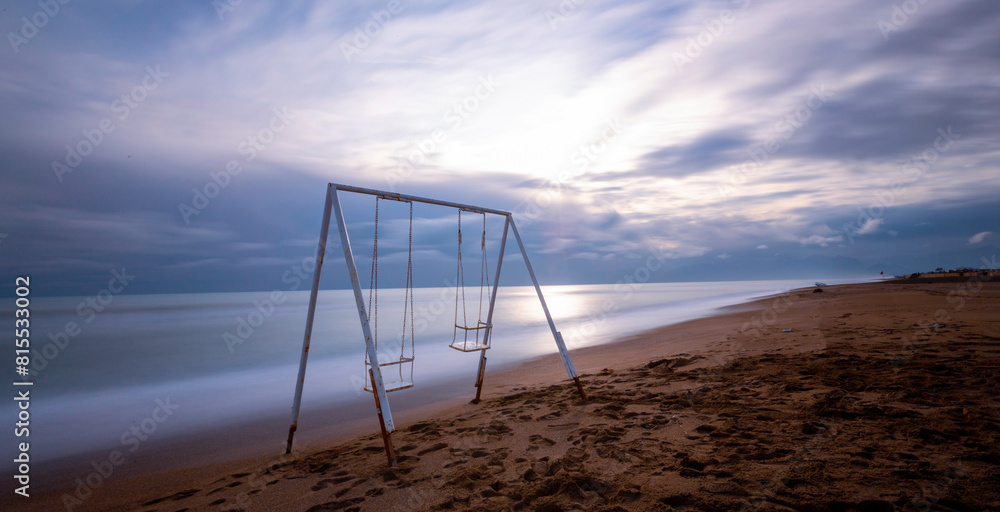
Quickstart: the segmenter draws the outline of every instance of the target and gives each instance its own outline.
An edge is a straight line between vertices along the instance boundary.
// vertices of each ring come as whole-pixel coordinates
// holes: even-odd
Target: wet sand
[[[588,397],[581,400],[556,356],[543,357],[507,371],[487,374],[482,403],[445,403],[400,415],[393,438],[399,465],[388,468],[374,413],[367,434],[300,446],[288,457],[259,428],[230,433],[264,449],[256,456],[218,452],[194,465],[174,460],[158,472],[111,481],[74,510],[288,510],[292,511],[427,510],[799,510],[804,511],[999,510],[1000,502],[1000,283],[964,283],[847,285],[796,291],[732,308],[716,316],[661,328],[610,344],[571,352]],[[62,509],[62,491],[31,498],[27,509]]]

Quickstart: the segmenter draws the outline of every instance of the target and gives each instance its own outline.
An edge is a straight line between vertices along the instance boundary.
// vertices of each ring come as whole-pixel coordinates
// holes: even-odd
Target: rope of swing
[[[462,258],[462,230],[461,223],[462,215],[462,210],[458,209],[458,229],[457,236],[458,240],[457,259],[456,282],[456,287],[455,318],[453,336],[453,343],[457,342],[457,333],[459,328],[458,319],[458,307],[460,300],[462,304],[463,324],[467,326],[467,318],[465,302],[464,277]],[[467,338],[467,330],[463,339],[463,344]],[[461,299],[458,297],[461,293]]]
[[[485,246],[486,242],[486,217],[485,213],[482,213],[483,223],[482,238],[481,236],[482,264],[480,290],[480,294],[479,311],[477,321],[477,327],[485,326],[482,321],[482,314],[484,290],[483,284],[485,280],[485,291],[489,294],[490,284],[488,273],[488,267],[487,254]],[[477,329],[476,334],[477,344],[479,339],[479,329]]]
[[[406,201],[409,205],[409,224],[407,273],[405,282],[404,305],[400,353],[400,360],[406,357],[406,336],[407,326],[409,326],[410,336],[410,358],[413,359],[415,355],[415,335],[413,270],[412,263],[413,219],[413,205],[411,201]],[[372,331],[373,344],[377,351],[378,345],[378,234],[380,207],[380,197],[376,197],[375,222],[373,240],[372,263],[370,278],[368,309],[368,318]],[[366,351],[366,362],[370,361]]]
[[[411,353],[409,358],[413,359],[415,354],[414,311],[414,306],[413,302],[414,298],[413,281],[412,256],[413,226],[413,203],[408,201],[409,205],[409,223],[408,254],[406,284],[406,291],[404,297],[403,328],[401,338],[401,359],[405,358],[405,341],[407,322],[407,312],[409,312],[410,342]],[[412,364],[411,366],[411,376],[412,374]]]
[[[453,333],[453,343],[457,342],[457,333],[460,327],[464,330],[463,343],[467,341],[469,328],[466,301],[462,247],[463,240],[461,220],[463,210],[459,209],[458,220],[458,241],[456,282],[455,325]],[[488,274],[488,260],[485,246],[486,242],[486,215],[482,212],[483,226],[480,241],[480,247],[483,254],[480,281],[480,293],[477,322],[474,329],[476,333],[475,338],[478,345],[479,339],[479,330],[485,326],[482,320],[482,312],[485,295],[488,295],[491,285]],[[462,324],[458,324],[459,301],[462,305]]]

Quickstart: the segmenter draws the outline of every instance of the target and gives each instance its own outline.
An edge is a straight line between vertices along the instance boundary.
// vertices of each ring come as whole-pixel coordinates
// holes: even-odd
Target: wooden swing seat
[[[471,341],[467,343],[460,342],[456,342],[449,345],[452,348],[462,352],[473,352],[477,351],[486,350],[490,348],[490,346],[479,342]]]
[[[409,388],[414,386],[414,382],[405,380],[397,381],[382,381],[386,392],[390,392]],[[380,362],[378,366],[381,368],[384,367],[400,365],[414,362],[414,357],[401,357],[397,360],[384,362]],[[370,392],[372,391],[371,382],[366,380],[366,383],[364,389]],[[370,362],[366,361],[366,365],[370,367]]]
[[[397,360],[390,361],[386,362],[380,362],[378,367],[383,367],[408,363],[415,361],[413,357],[402,357]],[[371,363],[365,363],[370,364]]]
[[[476,331],[477,333],[476,339],[463,341],[459,340],[454,340],[450,345],[451,348],[464,352],[472,352],[490,349],[490,345],[483,343],[483,341],[479,340],[478,331],[489,328],[491,325],[481,321],[479,321],[477,326],[466,326],[455,324],[454,328],[464,330],[467,335],[469,331]]]
[[[392,382],[383,382],[384,388],[387,393],[390,392],[406,389],[414,387],[413,381],[394,381]],[[364,387],[365,391],[372,392],[371,384],[369,380]]]

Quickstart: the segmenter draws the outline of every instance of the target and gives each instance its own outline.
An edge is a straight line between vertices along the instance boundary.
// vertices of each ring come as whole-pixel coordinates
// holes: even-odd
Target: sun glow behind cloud
[[[807,99],[811,87],[825,86],[834,96],[885,77],[894,70],[861,62],[842,70],[820,68],[801,74],[779,94],[756,94],[788,78],[777,71],[781,59],[818,48],[826,41],[872,51],[884,42],[869,25],[852,21],[835,29],[817,21],[855,19],[863,2],[818,8],[789,2],[775,2],[741,9],[742,3],[705,4],[665,16],[653,44],[626,51],[620,38],[650,13],[651,5],[618,6],[598,4],[582,9],[565,25],[552,30],[537,7],[524,2],[511,5],[477,4],[395,17],[365,50],[346,62],[340,43],[351,41],[352,27],[329,30],[345,13],[329,6],[312,6],[302,27],[291,25],[264,40],[253,39],[238,52],[208,51],[250,38],[268,18],[268,11],[250,8],[236,12],[220,31],[197,24],[167,52],[174,57],[163,68],[174,70],[157,103],[150,102],[132,126],[122,128],[129,146],[187,147],[179,159],[234,152],[242,139],[267,122],[270,108],[288,106],[297,121],[260,156],[264,161],[328,175],[336,169],[364,170],[377,181],[411,155],[420,154],[412,182],[444,171],[469,176],[492,171],[555,181],[564,172],[631,181],[623,172],[640,170],[646,176],[677,176],[680,180],[645,181],[644,192],[671,195],[677,208],[712,207],[722,198],[710,192],[712,180],[725,181],[747,157],[746,151],[775,136],[775,125]],[[783,146],[738,188],[741,196],[780,196],[797,185],[770,182],[786,171],[797,172],[804,163]],[[725,129],[739,135],[732,142],[730,162],[708,160],[695,169],[686,169],[684,150]],[[831,203],[847,200],[852,187],[829,186],[850,163],[833,159],[824,163],[830,170],[814,180]],[[676,60],[728,8],[733,20],[683,64]],[[611,120],[619,122],[623,131],[594,158],[579,160],[580,148],[597,141]],[[647,154],[675,147],[679,153],[650,165]],[[925,88],[947,79],[947,73],[923,71]],[[484,98],[474,97],[484,78],[498,85]],[[118,76],[116,88],[106,84],[101,89],[127,89],[131,77]],[[752,44],[763,39],[776,42],[763,55]],[[926,199],[916,192],[899,198],[901,204]],[[799,48],[783,46],[781,40],[809,40]],[[596,189],[574,178],[572,185],[594,194]],[[444,133],[444,141],[428,144],[437,130]],[[107,76],[119,65],[104,61]],[[96,98],[91,111],[99,112],[103,105]],[[856,39],[844,37],[844,26]],[[202,56],[190,63],[191,52]]]

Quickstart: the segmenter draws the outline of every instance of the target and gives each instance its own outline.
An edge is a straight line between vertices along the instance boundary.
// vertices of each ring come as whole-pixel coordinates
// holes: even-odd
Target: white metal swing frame
[[[506,243],[508,230],[513,232],[569,378],[573,380],[580,395],[585,398],[585,394],[561,334],[556,328],[533,270],[525,247],[510,212],[453,202],[339,184],[329,183],[328,187],[307,314],[299,369],[292,409],[292,416],[287,440],[286,453],[290,453],[294,434],[297,428],[307,360],[310,344],[319,284],[332,211],[336,219],[346,262],[351,281],[366,346],[367,357],[369,362],[368,371],[380,424],[387,457],[390,465],[395,465],[395,456],[390,435],[395,429],[383,380],[358,274],[339,197],[340,191],[376,196],[381,198],[407,202],[416,202],[454,208],[475,213],[499,215],[505,218],[505,222],[490,299],[484,335],[483,345],[487,346],[492,327],[492,318]],[[476,385],[477,390],[476,399],[480,397],[486,362],[485,349],[481,349]]]

